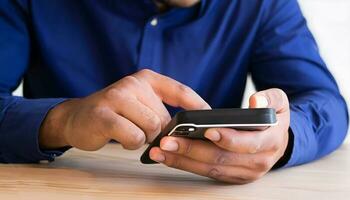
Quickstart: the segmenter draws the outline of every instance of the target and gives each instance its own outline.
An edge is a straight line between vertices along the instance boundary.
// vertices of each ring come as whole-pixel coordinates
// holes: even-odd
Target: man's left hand
[[[267,107],[276,109],[278,125],[270,127],[262,131],[244,131],[226,128],[213,128],[206,131],[205,135],[210,141],[195,140],[177,137],[166,136],[162,139],[159,147],[152,148],[150,152],[150,157],[154,160],[170,167],[183,170],[222,181],[237,184],[245,184],[256,180],[266,174],[284,154],[288,143],[288,132],[290,121],[290,113],[287,95],[281,89],[268,89],[270,90],[261,91],[251,96],[249,102],[251,108],[263,108]]]

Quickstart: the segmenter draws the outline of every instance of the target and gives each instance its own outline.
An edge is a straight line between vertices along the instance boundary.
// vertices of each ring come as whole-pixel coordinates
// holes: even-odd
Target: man
[[[34,0],[2,0],[0,6],[0,161],[6,163],[37,162],[41,160],[52,160],[71,147],[90,151],[99,149],[112,139],[116,140],[127,149],[136,149],[153,140],[178,108],[189,109],[200,109],[240,107],[247,75],[251,74],[258,92],[250,98],[250,108],[271,107],[277,110],[278,125],[263,131],[241,131],[221,128],[208,130],[205,135],[211,142],[169,137],[162,139],[160,148],[153,148],[149,154],[152,159],[165,165],[223,181],[240,184],[256,180],[273,168],[287,167],[306,163],[324,156],[335,150],[342,142],[346,135],[348,123],[346,105],[340,94],[335,81],[320,57],[316,44],[308,28],[296,0],[174,0],[160,1],[144,0],[58,1]],[[24,98],[11,96],[11,93],[24,78]]]

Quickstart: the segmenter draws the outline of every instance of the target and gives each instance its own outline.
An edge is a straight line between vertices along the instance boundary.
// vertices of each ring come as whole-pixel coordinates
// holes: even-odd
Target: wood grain
[[[68,152],[54,162],[48,163],[24,165],[4,164],[0,165],[0,199],[103,199],[226,199],[336,199],[350,199],[350,147],[346,144],[333,154],[319,161],[307,165],[271,172],[261,179],[253,183],[241,186],[224,184],[210,179],[185,172],[168,168],[161,165],[142,165],[138,160],[143,150],[133,151],[123,150],[119,144],[110,144],[96,152],[85,152],[74,149]]]

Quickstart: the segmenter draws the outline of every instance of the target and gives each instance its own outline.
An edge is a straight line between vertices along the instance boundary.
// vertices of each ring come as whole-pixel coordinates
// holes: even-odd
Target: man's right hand
[[[46,149],[52,149],[67,146],[72,146],[84,150],[96,150],[102,147],[112,139],[119,142],[127,149],[136,149],[142,146],[146,142],[151,142],[165,125],[170,121],[170,116],[163,103],[176,107],[181,107],[187,110],[200,109],[210,109],[210,107],[201,97],[188,87],[172,79],[149,70],[142,70],[132,75],[127,76],[104,89],[84,98],[68,100],[54,107],[48,114],[42,124],[40,130],[39,139],[40,147]]]

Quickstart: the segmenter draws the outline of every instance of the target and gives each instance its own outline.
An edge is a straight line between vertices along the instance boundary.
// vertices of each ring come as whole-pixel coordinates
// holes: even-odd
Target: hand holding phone
[[[284,166],[289,160],[292,154],[294,138],[290,128],[290,113],[289,102],[286,94],[280,89],[275,88],[261,91],[260,91],[251,96],[249,100],[249,106],[251,109],[262,108],[273,108],[272,116],[271,120],[272,126],[262,130],[240,130],[236,128],[211,128],[205,131],[204,135],[207,140],[184,138],[186,137],[176,137],[164,136],[160,141],[160,146],[155,146],[150,149],[149,156],[155,161],[169,167],[182,170],[229,183],[240,184],[250,183],[262,177],[275,166],[280,167]]]
[[[149,158],[149,152],[152,147],[159,146],[160,141],[163,137],[168,136],[182,137],[196,139],[207,140],[204,136],[205,131],[209,128],[232,128],[242,130],[263,130],[269,127],[277,124],[276,114],[274,109],[270,108],[246,109],[233,108],[229,109],[198,110],[190,111],[182,111],[176,114],[175,116],[144,152],[140,159],[142,163],[147,164],[157,163]]]

